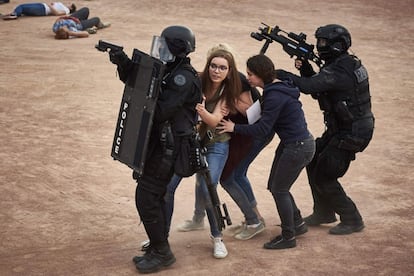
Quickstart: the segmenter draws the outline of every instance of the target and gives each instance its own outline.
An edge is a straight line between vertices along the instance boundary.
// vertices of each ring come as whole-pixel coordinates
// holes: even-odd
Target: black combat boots
[[[155,248],[152,246],[147,250],[143,256],[137,256],[133,258],[133,262],[134,262],[136,267],[140,273],[151,273],[156,272],[161,269],[169,266],[173,264],[176,260],[174,255],[170,249],[169,245],[162,246],[164,247]]]

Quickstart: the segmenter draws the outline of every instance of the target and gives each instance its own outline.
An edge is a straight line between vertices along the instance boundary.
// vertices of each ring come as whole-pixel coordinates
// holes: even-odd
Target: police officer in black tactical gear
[[[164,209],[164,195],[168,184],[174,172],[174,163],[177,149],[181,140],[185,137],[192,135],[197,119],[195,108],[196,104],[202,100],[201,87],[197,73],[190,63],[190,59],[186,56],[195,50],[195,36],[189,28],[182,26],[169,26],[162,31],[161,36],[154,37],[151,55],[157,57],[166,64],[166,68],[159,96],[157,101],[144,169],[141,175],[134,171],[133,176],[137,183],[135,199],[138,212],[151,244],[143,256],[135,256],[133,260],[138,270],[143,273],[150,273],[155,272],[164,267],[169,266],[175,262],[175,257],[170,249]],[[127,82],[130,75],[133,71],[133,63],[122,50],[109,53],[111,62],[117,65],[119,77],[123,82]]]
[[[374,127],[374,117],[371,111],[371,105],[368,76],[366,69],[357,57],[348,53],[348,49],[351,45],[351,36],[347,29],[337,24],[330,24],[318,28],[315,33],[318,53],[324,64],[319,73],[315,73],[311,65],[306,60],[296,60],[295,65],[300,71],[301,77],[282,70],[277,70],[277,74],[280,79],[291,79],[300,89],[304,94],[311,94],[313,98],[318,100],[320,108],[323,112],[326,128],[322,136],[316,140],[316,152],[312,161],[307,167],[307,174],[314,201],[313,213],[304,219],[308,225],[315,226],[326,223],[336,222],[336,213],[340,218],[340,223],[329,230],[330,234],[343,235],[361,231],[364,227],[363,220],[354,202],[348,197],[338,180],[348,169],[351,161],[355,159],[355,154],[364,150],[372,138]]]

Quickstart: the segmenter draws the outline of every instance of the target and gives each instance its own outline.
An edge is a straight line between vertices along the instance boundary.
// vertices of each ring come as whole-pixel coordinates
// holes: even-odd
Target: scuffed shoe
[[[14,20],[18,18],[18,17],[17,15],[12,13],[13,14],[8,14],[3,17],[3,20]]]
[[[225,258],[228,254],[228,252],[224,243],[221,237],[211,237],[211,238],[213,242],[213,256],[218,259],[220,259]]]
[[[192,220],[186,220],[183,224],[177,227],[177,230],[181,232],[185,232],[199,230],[203,230],[204,228],[204,220],[203,220],[199,222]]]
[[[106,28],[111,26],[111,23],[107,22],[106,23],[102,22],[99,22],[97,28],[100,29]]]
[[[331,217],[322,217],[314,213],[304,218],[304,220],[308,226],[317,226],[321,224],[326,224],[336,222],[337,220],[335,216]]]
[[[97,30],[98,28],[94,26],[95,27],[87,28],[86,31],[90,34],[96,34],[97,32]]]
[[[278,236],[277,236],[269,242],[265,243],[264,246],[265,249],[283,249],[292,248],[296,247],[296,241],[295,237],[292,238],[288,240],[284,238],[282,238],[284,237],[280,235]]]
[[[360,224],[356,224],[348,225],[341,222],[337,225],[329,230],[329,234],[338,235],[346,235],[351,234],[355,232],[359,232],[363,230],[365,226],[364,225],[362,222]]]
[[[232,226],[231,225],[228,229],[228,231],[232,232],[233,235],[236,235],[242,232],[246,225],[245,221],[242,221],[242,222],[236,225]]]
[[[243,240],[247,240],[252,238],[265,230],[265,227],[262,222],[259,222],[258,224],[254,226],[252,225],[245,225],[244,229],[239,233],[234,236],[236,239]]]
[[[232,232],[233,236],[238,234],[242,232],[244,229],[246,225],[246,223],[247,222],[243,221],[242,222],[236,225],[232,226],[227,229],[231,232]],[[263,224],[264,228],[266,226],[264,218],[260,218],[259,221]]]

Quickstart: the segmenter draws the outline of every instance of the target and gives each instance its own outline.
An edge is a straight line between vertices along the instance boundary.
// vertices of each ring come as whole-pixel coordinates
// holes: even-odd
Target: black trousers
[[[137,179],[137,184],[135,198],[136,207],[141,220],[144,226],[152,247],[159,249],[164,249],[169,246],[168,243],[168,231],[165,207],[165,202],[164,198],[168,184],[173,175],[174,171],[173,168],[174,160],[172,156],[167,156],[162,152],[162,148],[159,144],[157,147],[151,147],[149,151],[150,155],[145,164],[143,175],[140,177],[132,176]]]
[[[100,21],[100,19],[99,17],[95,17],[88,19],[89,15],[89,9],[86,7],[84,7],[80,9],[71,14],[72,17],[75,17],[79,19],[81,24],[83,28],[82,30],[86,30],[88,28],[95,26],[97,27]]]
[[[351,161],[355,159],[355,154],[354,152],[338,148],[334,141],[337,140],[324,134],[321,138],[316,139],[316,151],[313,159],[306,168],[309,182],[311,189],[314,202],[314,214],[322,217],[331,218],[337,213],[340,217],[341,222],[345,224],[358,224],[362,223],[362,218],[354,202],[347,195],[338,179],[346,173],[350,165]]]

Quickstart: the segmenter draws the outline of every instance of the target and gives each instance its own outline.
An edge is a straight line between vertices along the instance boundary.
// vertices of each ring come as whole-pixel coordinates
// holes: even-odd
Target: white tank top
[[[63,3],[59,2],[52,2],[51,4],[55,10],[62,12],[65,12],[66,15],[70,13],[70,11]],[[49,6],[45,3],[42,4],[45,6],[46,15],[50,15],[51,13]]]

